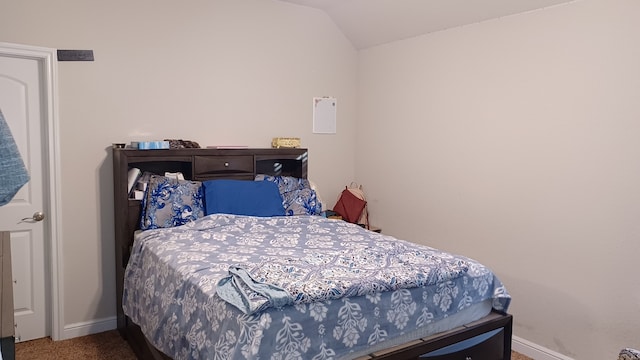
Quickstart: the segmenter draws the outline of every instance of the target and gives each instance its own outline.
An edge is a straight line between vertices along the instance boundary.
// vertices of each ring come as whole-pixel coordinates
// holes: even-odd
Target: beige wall
[[[310,149],[310,176],[318,185],[324,198],[334,200],[342,186],[354,178],[355,101],[357,53],[324,12],[271,0],[200,0],[180,1],[166,0],[128,1],[62,0],[4,1],[0,13],[0,41],[62,49],[93,49],[95,62],[59,62],[59,108],[62,175],[62,246],[64,254],[64,323],[67,328],[81,327],[86,322],[115,316],[115,296],[111,143],[148,139],[178,138],[195,140],[202,145],[244,144],[254,147],[269,147],[272,136],[293,136],[302,138],[302,144]],[[312,135],[312,97],[330,95],[338,98],[338,133],[334,135]]]
[[[366,50],[357,54],[323,12],[269,0],[122,1],[32,0],[6,3],[0,12],[0,41],[67,49],[93,49],[97,61],[59,63],[60,122],[62,151],[62,245],[64,253],[64,316],[68,327],[115,315],[113,260],[113,210],[109,143],[170,137],[196,140],[202,144],[242,144],[267,147],[272,136],[299,136],[311,152],[310,174],[332,205],[339,188],[354,178],[365,185],[371,201],[371,218],[389,234],[471,256],[493,267],[514,295],[515,335],[577,359],[612,359],[620,346],[637,344],[640,296],[634,263],[640,248],[640,191],[639,113],[640,77],[640,25],[635,24],[640,5],[637,0],[590,0],[453,29]],[[311,97],[331,94],[339,99],[338,135],[311,134]]]
[[[578,360],[613,359],[622,346],[639,346],[640,292],[636,259],[640,251],[640,75],[640,2],[635,0],[583,0],[564,5],[444,31],[359,52],[357,179],[367,187],[371,203],[371,219],[387,233],[473,257],[494,268],[513,295],[514,335]]]

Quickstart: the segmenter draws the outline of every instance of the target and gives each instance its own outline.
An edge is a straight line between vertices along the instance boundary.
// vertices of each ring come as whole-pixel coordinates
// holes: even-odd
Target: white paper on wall
[[[313,100],[313,133],[332,134],[336,134],[336,119],[337,99],[332,97],[315,97]]]

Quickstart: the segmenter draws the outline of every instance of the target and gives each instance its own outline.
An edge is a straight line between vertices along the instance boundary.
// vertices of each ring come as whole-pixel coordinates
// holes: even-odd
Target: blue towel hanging
[[[18,191],[28,182],[30,178],[13,137],[10,129],[1,111],[0,112],[0,206],[4,205],[11,201]]]

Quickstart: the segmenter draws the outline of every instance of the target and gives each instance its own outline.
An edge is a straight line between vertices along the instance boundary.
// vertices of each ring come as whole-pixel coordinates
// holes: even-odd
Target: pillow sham
[[[203,182],[205,211],[206,215],[220,213],[266,217],[275,216],[281,216],[285,215],[284,209],[282,203],[282,198],[276,184],[269,182],[259,182],[243,180],[210,180]]]
[[[202,185],[200,181],[179,180],[157,175],[152,175],[149,180],[142,203],[142,209],[140,227],[142,230],[173,227],[185,224],[204,216],[204,211]]]
[[[256,181],[265,181],[277,184],[283,203],[286,215],[320,215],[322,211],[322,205],[317,196],[317,193],[311,188],[310,183],[307,179],[285,176],[274,176],[262,174],[258,174],[255,178]]]

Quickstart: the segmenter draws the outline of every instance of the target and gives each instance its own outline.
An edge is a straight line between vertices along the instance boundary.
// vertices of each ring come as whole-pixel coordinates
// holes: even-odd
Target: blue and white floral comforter
[[[511,297],[490,270],[473,260],[368,231],[350,223],[313,216],[293,216],[266,218],[215,214],[180,227],[144,231],[137,236],[126,272],[123,299],[124,310],[156,347],[176,359],[327,359],[348,358],[372,348],[380,348],[400,337],[489,299],[496,310],[506,311]],[[276,291],[260,292],[265,287]],[[274,294],[283,298],[274,300]]]

